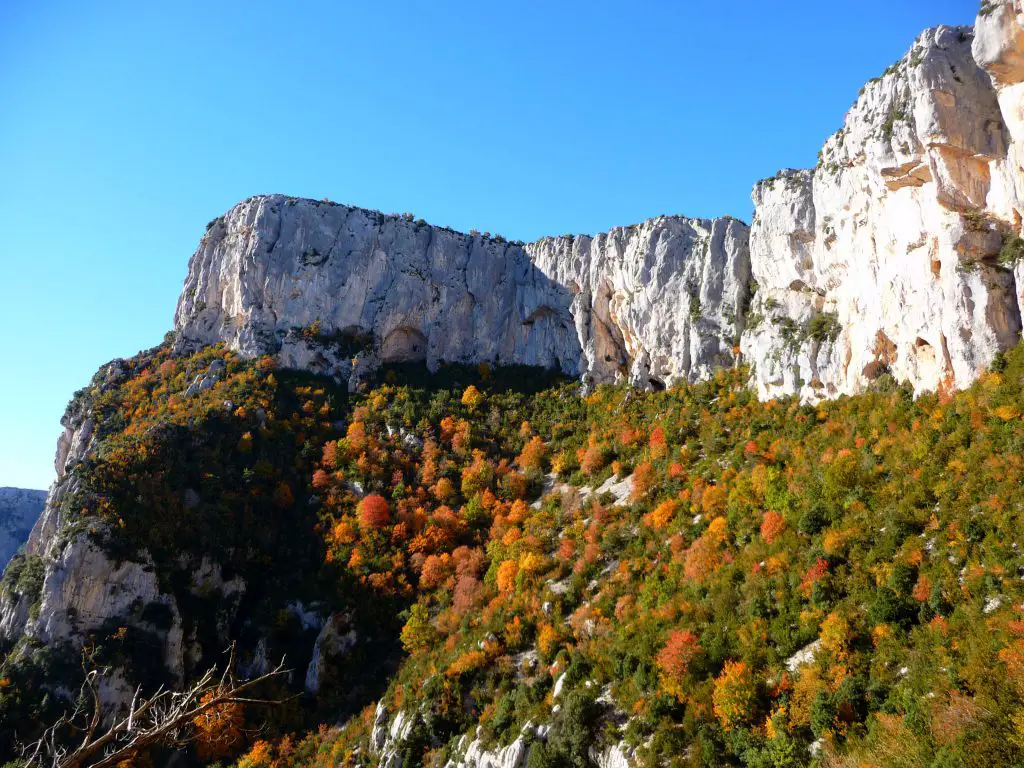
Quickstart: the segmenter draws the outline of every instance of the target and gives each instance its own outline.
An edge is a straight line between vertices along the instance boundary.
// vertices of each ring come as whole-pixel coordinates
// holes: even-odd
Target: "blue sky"
[[[629,2],[404,3],[276,2],[81,3],[10,0],[0,4],[0,313],[5,346],[0,380],[0,485],[45,488],[53,478],[52,459],[65,403],[101,363],[157,344],[169,328],[188,260],[207,222],[252,193],[280,192],[414,214],[436,224],[487,230],[523,240],[570,232],[595,232],[665,213],[750,218],[752,183],[782,167],[812,166],[823,140],[838,127],[863,83],[901,56],[921,30],[936,23],[971,24],[978,4],[970,0],[862,0],[855,4],[816,0]]]

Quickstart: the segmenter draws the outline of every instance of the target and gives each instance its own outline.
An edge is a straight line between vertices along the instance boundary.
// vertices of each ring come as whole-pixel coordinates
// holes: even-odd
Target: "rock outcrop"
[[[706,220],[662,216],[635,226],[614,229],[605,235],[543,239],[527,247],[534,265],[557,284],[567,286],[573,296],[571,308],[583,356],[578,368],[599,383],[616,381],[625,373],[634,385],[661,387],[679,380],[692,381],[708,378],[715,368],[733,365],[747,307],[750,270],[747,226],[733,218]]]
[[[330,203],[277,196],[259,196],[241,203],[211,225],[191,261],[175,320],[178,348],[187,349],[221,341],[245,355],[276,354],[283,364],[354,381],[380,363],[420,360],[433,370],[442,363],[496,363],[558,368],[570,376],[590,375],[597,383],[624,378],[646,385],[703,377],[716,367],[733,363],[745,306],[750,268],[746,226],[734,219],[699,220],[665,216],[595,237],[559,237],[525,246],[479,235],[466,235],[400,217]]]
[[[989,75],[996,92],[996,96],[1009,144],[1005,161],[999,164],[987,205],[989,209],[1000,221],[1011,223],[1013,232],[1019,234],[1022,224],[1022,211],[1024,207],[1024,5],[1018,0],[985,0],[976,22],[972,53],[975,60]],[[1006,252],[1006,257],[1014,257],[1013,267],[1019,312],[1024,316],[1024,258],[1019,257],[1024,250],[1016,240],[1017,249]]]
[[[866,87],[848,114],[843,128],[827,141],[814,171],[786,171],[754,187],[755,217],[751,231],[751,264],[758,288],[741,346],[762,398],[795,393],[808,400],[857,393],[886,373],[919,391],[966,387],[997,354],[1016,343],[1020,335],[1019,284],[1005,246],[1020,235],[1020,165],[1008,155],[1012,134],[1005,119],[1011,95],[999,99],[989,76],[972,56],[972,29],[939,27],[922,34],[905,57]],[[979,18],[979,43],[992,67],[1013,79],[1014,65],[1001,66],[1007,47],[1021,53],[1002,31],[1010,4],[1000,4],[998,12]]]
[[[274,195],[249,198],[211,225],[192,259],[175,319],[179,347],[193,347],[222,341],[246,355],[276,353],[284,364],[345,378],[379,362],[422,361],[433,369],[443,362],[520,364],[559,368],[574,375],[580,351],[569,309],[570,293],[537,270],[521,246],[500,240],[462,234],[403,218],[341,205]]]
[[[178,678],[184,673],[181,618],[173,599],[161,591],[152,562],[144,551],[135,559],[112,560],[90,536],[100,537],[105,527],[96,520],[72,527],[66,524],[64,510],[81,487],[80,467],[98,443],[99,435],[90,400],[134,373],[131,361],[116,360],[101,367],[88,386],[74,396],[61,421],[64,431],[58,440],[55,463],[57,477],[29,534],[18,568],[23,571],[36,570],[37,578],[13,580],[0,594],[0,641],[9,643],[25,637],[38,644],[76,647],[84,636],[118,617],[128,624],[133,613],[140,627],[148,631],[157,629],[151,618],[159,614],[166,668]],[[115,675],[103,691],[109,702],[120,703],[131,697],[134,685]]]
[[[46,491],[1,487],[0,492],[0,569],[2,569],[16,552],[24,545],[45,504]]]

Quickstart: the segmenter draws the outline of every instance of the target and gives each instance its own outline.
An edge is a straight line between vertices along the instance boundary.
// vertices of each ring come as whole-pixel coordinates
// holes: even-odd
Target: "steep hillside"
[[[4,578],[5,685],[0,693],[0,721],[7,740],[53,718],[75,673],[79,638],[120,672],[104,695],[123,702],[136,683],[176,685],[216,661],[230,640],[238,641],[243,674],[287,653],[299,699],[273,711],[262,741],[241,738],[223,757],[251,749],[243,765],[523,765],[585,764],[587,760],[697,764],[804,765],[815,752],[890,765],[887,755],[907,753],[911,764],[960,764],[978,754],[994,765],[1014,764],[1024,688],[1021,559],[1024,350],[1016,350],[969,390],[950,397],[919,397],[882,376],[874,392],[813,407],[792,400],[759,403],[740,368],[719,372],[710,382],[645,393],[606,385],[582,399],[575,383],[539,382],[528,392],[507,383],[527,380],[523,370],[390,368],[382,385],[350,395],[328,378],[301,376],[215,348],[177,359],[165,347],[107,368],[78,400],[93,421],[90,452],[73,460],[64,476],[59,533],[14,561]],[[298,741],[283,734],[305,732],[317,723],[344,724]],[[269,713],[251,706],[251,724]]]
[[[603,387],[581,401],[565,388],[542,391],[524,401],[505,393],[432,391],[388,385],[369,392],[340,441],[326,445],[312,484],[328,515],[328,556],[385,596],[405,593],[411,602],[400,637],[408,656],[379,704],[344,725],[296,741],[259,741],[239,765],[627,765],[806,765],[816,755],[834,765],[1018,765],[1023,738],[1024,564],[1021,553],[1024,350],[1018,349],[970,390],[951,397],[913,397],[885,376],[873,392],[811,408],[790,400],[761,403],[743,385],[743,372],[721,372],[709,383],[640,395],[619,387]],[[354,483],[389,497],[350,495]]]
[[[46,491],[2,487],[0,491],[0,567],[5,566],[10,559],[27,540],[31,530],[42,510],[46,499]]]

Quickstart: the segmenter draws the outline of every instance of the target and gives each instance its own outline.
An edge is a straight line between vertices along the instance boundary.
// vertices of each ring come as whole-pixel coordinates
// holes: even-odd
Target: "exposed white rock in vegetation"
[[[785,666],[791,673],[795,673],[800,667],[812,663],[821,646],[821,640],[816,640],[799,650],[791,656],[785,662]]]

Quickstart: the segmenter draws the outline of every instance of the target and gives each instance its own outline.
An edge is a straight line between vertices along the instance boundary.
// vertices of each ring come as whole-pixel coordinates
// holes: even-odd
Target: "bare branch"
[[[244,695],[261,684],[289,673],[284,660],[271,670],[255,678],[239,682],[235,676],[236,649],[234,644],[226,651],[229,655],[226,667],[218,678],[216,667],[210,668],[185,691],[173,691],[161,687],[147,697],[137,688],[125,714],[104,713],[99,693],[100,683],[109,673],[109,668],[95,668],[91,653],[84,653],[83,668],[86,673],[76,706],[70,714],[66,713],[45,731],[40,739],[22,749],[22,757],[34,768],[109,768],[153,746],[183,746],[198,740],[197,726],[208,712],[230,705],[277,705],[286,700],[271,700]],[[81,743],[72,750],[67,745],[67,736],[77,732],[84,733]],[[104,730],[100,727],[105,722],[112,723]]]

